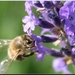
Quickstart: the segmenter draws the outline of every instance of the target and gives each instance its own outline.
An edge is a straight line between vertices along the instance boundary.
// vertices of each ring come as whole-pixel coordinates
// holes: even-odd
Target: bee
[[[29,50],[35,47],[35,41],[27,34],[23,34],[25,35],[18,36],[12,40],[0,40],[0,47],[5,46],[3,45],[8,45],[9,44],[8,52],[8,56],[3,59],[0,64],[0,72],[1,74],[6,72],[9,67],[10,66],[12,62],[18,60],[16,61],[21,61],[25,59],[25,58],[33,55],[34,54],[36,54],[36,51],[32,51],[34,52],[30,51],[28,54],[28,50]]]

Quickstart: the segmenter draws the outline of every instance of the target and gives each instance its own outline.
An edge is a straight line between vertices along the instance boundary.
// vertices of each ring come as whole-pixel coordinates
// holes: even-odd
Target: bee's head
[[[27,34],[26,34],[22,35],[22,37],[23,43],[26,48],[31,48],[35,47],[35,41]]]

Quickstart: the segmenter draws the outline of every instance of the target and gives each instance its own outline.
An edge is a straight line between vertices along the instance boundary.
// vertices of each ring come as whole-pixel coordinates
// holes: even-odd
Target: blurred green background
[[[26,2],[22,1],[5,1],[7,2],[0,1],[0,39],[12,39],[19,35],[20,35],[24,34],[22,24],[23,24],[22,22],[22,18],[26,15],[24,4]],[[34,55],[30,57],[25,59],[25,60],[20,62],[16,61],[15,60],[7,71],[6,74],[27,74],[31,73],[35,74],[35,73],[39,74],[39,73],[43,74],[41,73],[48,74],[53,74],[57,72],[54,72],[53,68],[52,67],[52,60],[55,59],[55,58],[48,55],[45,55],[43,63],[41,60],[40,60],[36,62],[36,55]],[[0,49],[0,61],[5,57],[7,56],[7,50],[8,46],[6,46]],[[44,44],[46,47],[51,48],[58,48],[60,47],[56,47],[51,44]],[[40,34],[41,28],[37,27],[36,26],[36,31],[34,33],[38,35]],[[70,65],[70,70],[72,66],[73,65]],[[34,8],[33,11],[35,11]],[[73,73],[73,70],[72,71]]]

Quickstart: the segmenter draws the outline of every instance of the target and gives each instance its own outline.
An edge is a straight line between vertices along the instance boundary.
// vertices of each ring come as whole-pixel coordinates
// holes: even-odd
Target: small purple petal
[[[34,16],[30,17],[31,16],[25,16],[22,20],[23,23],[25,23],[25,25],[23,25],[24,32],[26,32],[30,29],[31,30],[35,30],[35,25],[39,24],[39,20],[35,17]]]
[[[30,26],[26,25],[23,24],[23,31],[26,32],[27,32]]]
[[[31,19],[29,16],[25,16],[22,18],[22,22],[25,23],[29,22]]]
[[[43,53],[38,53],[36,58],[36,62],[37,61],[41,59],[43,61],[44,61],[44,57]]]
[[[27,24],[23,25],[23,29],[25,33],[26,32],[30,29],[33,30],[35,29],[34,22],[27,22]]]
[[[71,74],[71,73],[68,69],[68,68],[67,64],[63,61],[63,58],[58,58],[52,61],[54,62],[52,63],[53,67],[56,72],[63,72],[65,74]]]
[[[58,72],[62,71],[63,67],[67,65],[66,64],[63,60],[62,58],[58,58],[52,61],[54,62],[52,64],[55,71]]]

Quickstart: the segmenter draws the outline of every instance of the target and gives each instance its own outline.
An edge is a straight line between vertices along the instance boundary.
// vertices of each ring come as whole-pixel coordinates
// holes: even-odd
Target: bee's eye
[[[26,42],[27,44],[31,44],[33,42],[27,39]]]

